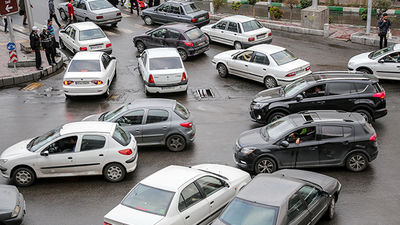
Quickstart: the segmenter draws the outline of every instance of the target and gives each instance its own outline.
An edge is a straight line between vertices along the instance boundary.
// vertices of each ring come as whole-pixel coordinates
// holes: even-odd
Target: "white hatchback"
[[[79,52],[73,57],[68,66],[64,75],[63,82],[63,89],[66,97],[75,96],[102,95],[108,96],[110,92],[110,86],[117,73],[116,69],[117,61],[115,57],[103,52]]]
[[[145,90],[146,94],[153,93],[161,93],[182,92],[186,92],[188,87],[188,76],[181,58],[176,48],[153,48],[151,49],[146,49],[138,58],[138,64],[139,72],[143,79],[145,86]]]
[[[247,48],[259,44],[268,43],[268,44],[272,42],[272,34],[270,29],[266,28],[258,21],[255,18],[239,15],[232,16],[226,17],[217,22],[218,23],[208,25],[201,27],[201,30],[208,36],[210,41],[213,41],[233,46],[237,49]]]
[[[79,23],[74,23],[69,25],[64,29],[60,29],[59,34],[59,38],[60,48],[70,50],[73,54],[81,51],[102,51],[112,54],[112,46],[111,42],[99,26],[92,22],[81,22]]]
[[[185,225],[208,224],[219,215],[222,210],[251,179],[249,174],[237,168],[222,165],[212,164],[204,164],[190,167],[176,166],[169,166],[149,176],[137,184],[127,195],[118,206],[117,206],[104,216],[104,225],[173,225]]]
[[[80,122],[70,123],[54,129],[40,136],[19,142],[5,150],[0,156],[0,168],[1,174],[6,178],[10,178],[17,186],[28,186],[33,184],[36,178],[77,176],[98,175],[103,175],[107,181],[114,182],[118,182],[124,179],[126,173],[133,172],[136,168],[138,158],[136,140],[130,133],[125,131],[114,123],[106,122],[96,122]]]
[[[310,63],[301,59],[299,59],[292,53],[285,48],[273,45],[263,44],[251,47],[245,50],[232,50],[220,53],[213,58],[212,63],[215,65],[218,72],[221,77],[225,77],[229,74],[240,76],[245,78],[263,83],[266,88],[272,88],[278,85],[286,84],[309,74],[311,74]]]

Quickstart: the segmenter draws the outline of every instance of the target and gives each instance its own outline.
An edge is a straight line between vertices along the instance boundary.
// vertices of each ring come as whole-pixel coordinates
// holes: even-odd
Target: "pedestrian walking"
[[[133,7],[135,7],[137,12],[137,16],[139,16],[139,5],[137,1],[138,0],[130,0],[130,5],[131,5],[130,9],[130,13],[133,14]]]
[[[53,54],[56,56],[61,56],[61,54],[57,53],[57,50],[55,49],[59,48],[59,44],[56,40],[55,36],[55,32],[53,27],[52,25],[53,23],[51,19],[49,19],[47,23],[47,29],[51,37],[53,49]]]
[[[55,21],[56,22],[59,28],[62,28],[62,26],[58,21],[55,10],[54,1],[55,0],[50,0],[48,1],[49,13],[50,16],[49,17],[52,21],[53,17]]]
[[[27,17],[25,5],[25,0],[19,0],[19,15],[24,16],[23,19],[23,25],[27,25],[26,21],[27,19]],[[31,8],[34,8],[32,7],[34,6],[30,5]]]
[[[45,51],[46,57],[49,65],[53,65],[54,62],[55,64],[55,55],[53,52],[53,42],[51,38],[51,36],[47,29],[47,27],[48,26],[44,25],[41,32],[40,37],[42,46]]]
[[[119,1],[117,0],[108,0],[108,2],[109,2],[115,7],[117,7]]]
[[[43,69],[41,65],[42,61],[41,63],[40,45],[40,38],[38,33],[39,29],[35,26],[33,26],[32,29],[32,31],[30,35],[30,44],[32,49],[35,53],[36,68],[39,70],[41,70]]]
[[[391,23],[387,13],[383,13],[383,14],[378,23],[380,40],[380,49],[388,47],[387,46],[387,37],[389,31],[390,33]]]
[[[67,25],[69,25],[69,24],[77,22],[75,15],[74,10],[73,4],[74,0],[70,0],[68,4],[67,3],[68,13],[69,20]]]

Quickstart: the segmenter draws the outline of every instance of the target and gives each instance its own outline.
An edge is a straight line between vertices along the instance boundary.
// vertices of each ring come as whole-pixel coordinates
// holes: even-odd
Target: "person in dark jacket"
[[[59,43],[56,41],[54,28],[53,27],[52,25],[53,23],[51,19],[49,19],[47,25],[47,29],[51,37],[51,39],[53,43],[53,52],[55,55],[56,56],[62,56],[58,53],[57,52],[56,48],[59,48]]]
[[[47,28],[46,24],[43,28],[42,32],[40,35],[42,46],[45,51],[46,57],[48,61],[49,65],[53,65],[54,62],[55,64],[55,54],[53,51],[53,42],[52,37],[48,31]]]
[[[380,49],[387,47],[387,37],[388,31],[389,31],[391,27],[391,23],[387,13],[383,13],[383,15],[379,21],[378,24],[379,29],[380,43]]]
[[[55,0],[50,0],[48,1],[49,13],[50,17],[49,17],[52,21],[53,17],[54,19],[57,24],[59,28],[62,28],[62,26],[58,21],[55,10],[54,1]]]
[[[39,70],[42,70],[41,63],[40,44],[40,38],[38,33],[39,29],[35,26],[33,26],[32,29],[32,31],[30,35],[30,44],[32,49],[35,53],[36,68]]]
[[[133,10],[135,6],[137,12],[137,16],[139,16],[139,6],[137,0],[130,0],[130,5],[131,5],[130,9],[130,13],[133,14]]]
[[[148,3],[149,8],[152,7],[153,7],[153,0],[149,0]]]
[[[110,3],[115,7],[117,7],[118,4],[118,0],[108,0],[109,4]]]
[[[156,6],[160,5],[160,0],[154,0],[154,6]]]

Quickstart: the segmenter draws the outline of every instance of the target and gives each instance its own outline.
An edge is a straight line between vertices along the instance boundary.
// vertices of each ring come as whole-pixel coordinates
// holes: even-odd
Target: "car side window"
[[[177,40],[179,39],[181,34],[177,31],[173,30],[168,30],[166,34],[166,38],[169,39],[173,39]]]
[[[104,53],[101,58],[104,68],[107,68],[110,63],[110,59],[108,56],[108,59]]]
[[[317,97],[325,96],[325,92],[326,86],[325,84],[321,85],[314,86],[310,88],[303,92],[303,96],[306,98],[310,98]]]
[[[129,112],[117,119],[116,122],[121,126],[134,125],[138,125],[142,124],[143,119],[144,115],[144,110],[137,110],[135,111]]]
[[[226,21],[222,21],[220,22],[217,24],[216,24],[215,28],[218,29],[225,30],[228,22]]]
[[[313,141],[315,140],[316,136],[316,127],[314,126],[310,126],[312,127],[306,127],[296,130],[292,132],[287,136],[286,136],[285,140],[289,142],[290,143],[294,143],[299,144],[304,142]]]
[[[141,57],[144,65],[145,67],[147,64],[147,54],[148,53],[144,52]]]
[[[159,29],[153,32],[152,35],[153,38],[165,38],[165,36],[167,32],[167,31],[164,27],[163,29]]]
[[[82,142],[80,150],[81,152],[83,151],[87,151],[101,149],[105,146],[106,140],[107,139],[103,136],[99,135],[84,135],[82,139]]]
[[[204,176],[206,177],[199,178],[197,181],[201,189],[202,189],[206,196],[208,196],[221,189],[224,188],[224,183],[220,180],[216,178],[209,176]]]
[[[228,28],[227,30],[232,32],[239,33],[239,31],[238,24],[234,22],[229,22]]]
[[[77,7],[78,8],[82,9],[83,10],[87,10],[85,1],[80,1]]]
[[[241,60],[245,61],[250,62],[251,59],[254,52],[249,50],[247,51],[245,51],[239,54],[238,54],[236,58],[239,60]]]
[[[79,0],[78,0],[76,1],[75,1],[72,3],[73,7],[77,7],[80,2]]]
[[[171,3],[170,5],[169,12],[175,14],[181,14],[180,7],[180,5],[175,3]]]
[[[368,84],[364,83],[356,83],[353,85],[355,85],[357,92],[364,92],[369,86]]]
[[[203,197],[200,192],[196,185],[193,183],[190,184],[182,190],[180,197],[179,203],[178,204],[178,208],[181,212],[195,204],[199,202],[203,199]]]
[[[70,27],[72,26],[68,26],[65,30],[65,32],[68,36],[69,35],[72,28]]]
[[[400,63],[400,52],[397,52],[390,54],[384,57],[383,56],[383,61],[386,63]]]
[[[150,109],[148,112],[146,122],[146,124],[155,123],[166,121],[168,120],[169,116],[169,112],[165,110],[157,109]]]
[[[63,138],[49,145],[45,150],[48,150],[50,155],[51,154],[68,153],[75,152],[76,145],[78,138],[77,136],[71,136],[69,137]]]
[[[342,95],[346,94],[355,93],[357,92],[357,90],[353,83],[341,82],[343,83],[329,83],[328,86],[329,91],[329,95]]]
[[[333,126],[322,126],[321,129],[321,138],[324,139],[328,139],[342,137],[348,137],[352,135],[352,129],[351,127]]]
[[[169,8],[169,3],[165,3],[158,7],[157,9],[159,11],[164,12],[168,12]]]
[[[257,52],[255,52],[253,60],[254,63],[262,64],[267,65],[269,65],[269,62],[268,57],[264,54]]]
[[[74,41],[75,39],[76,30],[72,28],[71,29],[70,36]]]
[[[296,194],[295,194],[289,199],[288,206],[288,213],[287,215],[288,219],[288,223],[292,222],[295,219],[300,215],[307,210],[307,207],[303,199],[301,199],[301,197]]]
[[[303,199],[306,203],[308,207],[312,204],[317,200],[319,199],[320,195],[319,196],[319,191],[317,188],[306,185],[299,189],[299,190],[297,193],[299,197]]]

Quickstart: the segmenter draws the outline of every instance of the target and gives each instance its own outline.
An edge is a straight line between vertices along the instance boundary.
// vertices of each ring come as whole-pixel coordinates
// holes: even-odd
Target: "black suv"
[[[364,170],[372,160],[376,158],[378,154],[375,131],[371,124],[365,121],[364,117],[360,114],[340,111],[326,110],[328,111],[310,111],[293,114],[279,119],[263,127],[247,131],[241,134],[237,140],[234,152],[234,159],[237,165],[243,169],[257,173],[271,173],[278,169],[287,168],[320,167],[331,166],[341,166],[345,165],[349,170],[356,172]]]
[[[385,95],[384,89],[380,86],[376,77],[358,72],[352,72],[344,71],[342,72],[320,72],[314,73],[299,79],[285,86],[266,90],[259,93],[255,96],[250,106],[250,115],[253,121],[267,124],[289,114],[307,110],[342,110],[350,112],[357,112],[363,115],[366,120],[370,122],[387,114]]]

